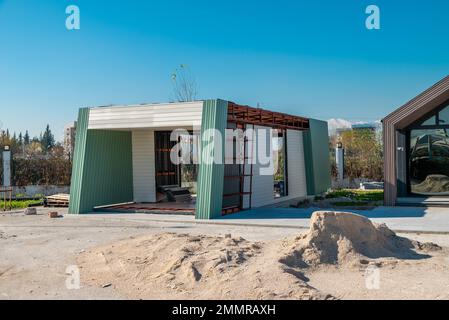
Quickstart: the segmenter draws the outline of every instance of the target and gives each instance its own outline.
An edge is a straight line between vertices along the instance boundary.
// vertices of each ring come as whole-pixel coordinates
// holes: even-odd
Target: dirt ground
[[[0,299],[120,299],[153,298],[192,299],[204,298],[307,299],[313,298],[362,299],[449,299],[449,235],[408,234],[403,236],[423,242],[434,242],[442,246],[443,250],[428,253],[424,259],[400,259],[394,262],[382,261],[374,271],[378,273],[378,283],[369,283],[372,264],[351,268],[332,266],[324,268],[310,268],[301,274],[284,268],[282,272],[271,272],[279,269],[280,245],[288,239],[292,239],[306,231],[302,229],[244,226],[210,225],[177,222],[158,222],[132,217],[103,218],[99,216],[67,216],[57,219],[50,219],[42,209],[37,216],[25,216],[19,213],[0,215]],[[81,273],[81,288],[71,290],[66,284],[70,266],[77,266]],[[120,274],[124,260],[133,269],[132,278],[140,280],[132,283],[127,278],[131,273]],[[194,258],[190,264],[184,264],[172,254],[181,249],[186,259]],[[156,258],[160,266],[149,264],[156,269],[143,268],[138,265]],[[183,283],[176,281],[179,273],[187,280]],[[220,268],[224,253],[227,269]],[[155,274],[155,269],[167,272]],[[211,281],[216,278],[222,279],[217,283]]]

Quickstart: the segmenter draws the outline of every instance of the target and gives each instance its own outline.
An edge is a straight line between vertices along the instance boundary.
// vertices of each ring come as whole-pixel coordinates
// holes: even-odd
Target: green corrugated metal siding
[[[327,191],[331,186],[331,180],[329,156],[329,146],[328,127],[327,122],[313,119],[309,119],[310,123],[310,130],[304,133],[304,154],[306,166],[306,171],[307,191],[308,195],[316,195]]]
[[[75,146],[73,160],[71,182],[70,194],[69,213],[74,214],[80,213],[80,201],[82,186],[82,179],[84,163],[85,149],[86,145],[87,131],[89,116],[89,108],[83,108],[79,110],[79,111],[75,141],[76,141]]]
[[[313,155],[312,148],[311,135],[310,131],[304,131],[303,136],[304,159],[305,161],[306,184],[307,188],[307,195],[314,195],[315,193],[315,181],[314,174]]]
[[[132,150],[132,136],[131,132],[100,130],[87,130],[88,116],[88,109],[81,109],[78,123],[74,161],[72,176],[71,195],[69,212],[75,214],[92,212],[93,206],[98,206],[117,203],[128,202],[133,200]]]
[[[223,196],[224,164],[225,146],[225,141],[222,141],[222,159],[221,164],[207,164],[201,161],[199,166],[197,199],[196,210],[196,219],[212,219],[221,216]],[[227,110],[228,102],[221,100],[207,100],[203,102],[203,109],[201,129],[201,137],[204,133],[207,129],[216,129],[220,131],[224,140],[227,121]],[[204,150],[206,143],[201,140],[201,150]]]

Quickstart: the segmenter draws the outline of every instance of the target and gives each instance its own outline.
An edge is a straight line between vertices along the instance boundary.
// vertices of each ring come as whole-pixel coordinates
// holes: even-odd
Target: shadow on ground
[[[340,209],[330,208],[326,209],[313,207],[311,208],[261,208],[253,209],[234,214],[221,217],[220,219],[225,220],[248,219],[309,219],[314,211],[327,211],[346,212],[358,214],[370,218],[418,218],[423,217],[427,214],[427,209],[423,207],[378,207],[371,210],[362,210]]]

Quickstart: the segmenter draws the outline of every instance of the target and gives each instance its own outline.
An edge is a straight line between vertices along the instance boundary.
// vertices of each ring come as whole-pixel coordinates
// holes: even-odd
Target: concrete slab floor
[[[179,222],[200,224],[202,223],[218,225],[230,225],[291,228],[297,229],[299,228],[308,229],[311,215],[316,211],[325,210],[356,213],[367,217],[377,223],[384,223],[392,229],[398,232],[439,233],[449,233],[449,208],[435,207],[378,207],[371,210],[330,209],[314,208],[260,208],[229,215],[213,220],[195,220],[193,216],[170,214],[132,214],[132,217],[128,214],[111,213],[93,214],[86,215],[85,217],[96,217],[100,216],[106,219],[119,219],[126,217],[136,221],[150,221],[171,222],[175,221]]]
[[[330,209],[312,208],[279,208],[273,209],[263,208],[246,211],[233,215],[223,217],[219,220],[226,221],[237,221],[240,223],[256,223],[280,226],[284,226],[308,228],[311,215],[316,211],[330,211],[349,212],[359,214],[367,217],[377,223],[384,223],[390,228],[398,232],[438,233],[449,233],[449,208],[435,207],[377,207],[371,210]]]

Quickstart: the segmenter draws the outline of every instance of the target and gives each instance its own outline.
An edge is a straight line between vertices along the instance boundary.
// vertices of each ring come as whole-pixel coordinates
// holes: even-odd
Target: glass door
[[[429,116],[425,120],[412,127],[409,131],[408,136],[409,143],[408,154],[408,161],[409,189],[410,193],[417,195],[436,196],[440,195],[449,196],[449,134],[449,106]]]

